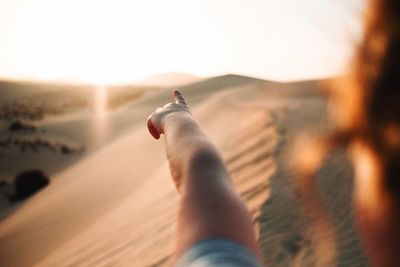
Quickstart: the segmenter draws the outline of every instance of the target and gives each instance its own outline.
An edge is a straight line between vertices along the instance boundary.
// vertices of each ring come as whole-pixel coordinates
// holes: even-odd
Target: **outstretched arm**
[[[178,90],[173,91],[176,102],[167,104],[162,108],[157,109],[148,119],[147,124],[150,132],[154,138],[159,139],[161,133],[165,135],[166,150],[172,177],[181,196],[180,208],[178,216],[177,243],[176,255],[179,256],[194,244],[202,240],[214,238],[222,238],[234,241],[246,247],[256,255],[259,255],[253,230],[251,216],[234,189],[222,159],[217,150],[200,128],[192,116],[183,96]]]

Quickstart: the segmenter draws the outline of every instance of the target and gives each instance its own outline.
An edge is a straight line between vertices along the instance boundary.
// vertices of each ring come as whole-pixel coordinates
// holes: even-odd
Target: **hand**
[[[147,120],[147,126],[150,133],[155,139],[159,139],[161,134],[164,134],[164,125],[168,118],[174,115],[181,114],[191,114],[190,110],[184,97],[182,93],[174,88],[173,92],[173,96],[176,102],[167,104],[161,108],[157,108],[155,112],[150,115]]]

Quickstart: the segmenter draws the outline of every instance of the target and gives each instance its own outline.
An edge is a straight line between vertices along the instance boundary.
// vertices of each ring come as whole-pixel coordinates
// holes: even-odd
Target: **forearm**
[[[176,256],[180,255],[195,243],[205,239],[221,238],[234,241],[244,246],[259,256],[252,225],[252,220],[250,214],[234,189],[223,161],[218,151],[202,131],[193,118],[185,99],[179,91],[174,90],[173,95],[175,99],[175,103],[169,103],[153,112],[149,117],[147,121],[148,130],[155,139],[159,139],[161,134],[164,134],[167,154],[171,173],[177,188],[181,195],[180,207],[178,217],[177,242]]]
[[[400,222],[400,216],[399,205],[394,203],[393,199],[390,198],[378,199],[379,210],[375,209],[374,206],[368,204],[368,203],[356,201],[356,216],[365,244],[374,266],[385,267],[389,267],[400,266],[400,259],[398,253],[400,242],[400,232],[399,228]]]
[[[177,184],[178,189],[181,193],[185,193],[180,190],[186,190],[188,185],[188,177],[198,180],[200,175],[203,179],[211,182],[217,180],[224,180],[229,182],[229,177],[218,151],[191,116],[186,114],[179,114],[168,119],[165,125],[165,142],[167,155],[172,176]],[[218,179],[213,178],[218,177]]]
[[[400,244],[400,232],[399,228],[400,222],[400,205],[399,194],[395,186],[396,185],[386,180],[391,178],[398,179],[398,177],[390,175],[389,168],[385,167],[384,163],[370,147],[356,143],[353,148],[355,168],[354,203],[356,219],[360,228],[363,239],[374,266],[385,267],[400,266],[400,258],[397,252]]]
[[[182,197],[178,219],[178,238],[177,255],[198,241],[209,238],[223,238],[235,241],[245,246],[256,254],[258,253],[252,226],[251,216],[234,189],[223,161],[217,150],[204,134],[194,120],[190,117],[176,117],[166,123],[165,134],[167,153],[170,164],[171,172],[178,184],[178,188]]]

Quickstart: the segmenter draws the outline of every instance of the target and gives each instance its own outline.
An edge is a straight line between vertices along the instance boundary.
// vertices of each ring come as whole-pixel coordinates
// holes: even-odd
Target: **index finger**
[[[176,89],[173,90],[173,95],[175,99],[175,102],[178,104],[182,104],[187,106],[187,103],[182,93]]]

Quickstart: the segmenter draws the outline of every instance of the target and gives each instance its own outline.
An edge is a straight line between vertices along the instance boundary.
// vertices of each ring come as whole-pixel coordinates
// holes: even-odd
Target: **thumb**
[[[159,139],[160,138],[160,134],[159,132],[153,124],[152,119],[152,115],[150,115],[147,120],[147,127],[149,132],[155,139]]]

